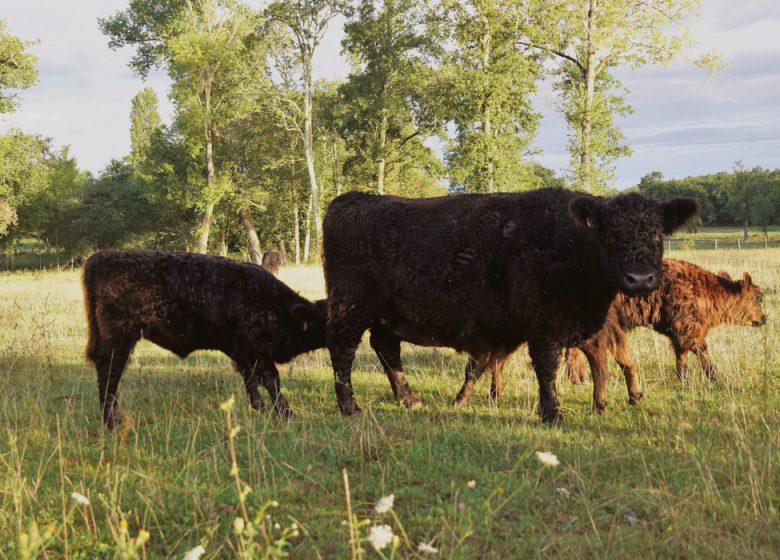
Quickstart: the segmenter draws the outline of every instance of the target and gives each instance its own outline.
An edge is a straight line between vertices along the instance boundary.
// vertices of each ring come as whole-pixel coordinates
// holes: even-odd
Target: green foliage
[[[448,144],[446,157],[451,185],[454,190],[476,192],[513,191],[531,188],[532,184],[527,181],[530,147],[540,115],[531,107],[531,97],[535,92],[540,70],[539,61],[521,50],[519,40],[527,35],[522,10],[525,6],[514,0],[472,0],[468,2],[450,1],[444,2],[441,16],[453,47],[443,55],[439,103],[456,130],[455,138]]]
[[[8,30],[4,21],[0,19],[0,114],[12,112],[18,107],[17,90],[29,88],[36,83],[38,76],[36,67],[37,58],[25,51],[35,43],[22,40],[12,35]]]
[[[5,235],[11,226],[18,222],[17,209],[30,201],[47,186],[47,163],[50,151],[50,140],[36,135],[29,135],[15,129],[4,135],[0,135],[0,236]]]
[[[163,126],[158,110],[158,101],[155,91],[147,86],[132,99],[130,118],[130,136],[131,150],[130,159],[136,167],[141,165],[150,147],[152,136]]]

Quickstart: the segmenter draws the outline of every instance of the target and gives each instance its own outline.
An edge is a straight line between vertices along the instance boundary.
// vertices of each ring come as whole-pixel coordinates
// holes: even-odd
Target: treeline
[[[295,262],[317,258],[323,212],[332,198],[349,189],[418,197],[456,192],[512,191],[559,184],[591,192],[610,191],[615,159],[631,153],[613,117],[630,111],[622,85],[612,74],[617,67],[662,64],[690,51],[684,27],[699,5],[698,0],[672,0],[661,3],[584,0],[283,0],[258,11],[234,0],[131,0],[127,8],[97,22],[111,49],[133,48],[132,69],[141,78],[159,67],[171,78],[172,122],[162,123],[153,89],[138,92],[130,110],[131,154],[119,155],[96,178],[80,171],[67,149],[54,149],[49,140],[14,130],[0,139],[0,227],[6,247],[30,237],[68,255],[80,255],[99,247],[137,246],[219,252],[246,251],[255,261],[267,247],[281,248]],[[558,95],[558,107],[569,125],[570,168],[562,178],[534,162],[532,144],[540,117],[531,100],[541,80],[551,80]],[[344,81],[313,81],[313,62],[326,30],[337,19],[345,22],[342,49],[352,68]],[[14,57],[0,56],[0,64],[23,61],[26,74],[9,82],[7,67],[0,72],[0,93],[30,86],[35,80],[35,62],[24,42],[0,28],[0,49],[11,49]],[[696,60],[700,67],[711,70],[720,64],[711,53]],[[442,145],[442,158],[431,148],[432,140]],[[14,110],[12,102],[0,106],[0,111]]]
[[[759,228],[765,233],[770,225],[780,224],[780,169],[770,170],[759,167],[745,169],[741,161],[736,163],[732,172],[723,172],[707,175],[665,180],[661,172],[653,172],[641,178],[637,189],[643,193],[661,200],[667,200],[679,196],[693,196],[700,200],[702,204],[701,224],[709,225],[742,226],[744,239],[748,240],[748,231],[751,226]]]

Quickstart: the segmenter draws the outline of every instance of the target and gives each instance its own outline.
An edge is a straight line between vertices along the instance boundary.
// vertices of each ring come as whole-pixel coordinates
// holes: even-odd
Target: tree
[[[226,178],[218,179],[214,158],[214,144],[221,127],[234,116],[238,106],[242,107],[247,87],[258,87],[246,74],[260,42],[250,40],[257,25],[256,17],[243,5],[233,0],[172,0],[162,3],[152,0],[133,0],[128,9],[100,21],[102,31],[110,37],[109,46],[114,49],[126,46],[136,46],[136,53],[129,65],[144,78],[153,67],[165,65],[173,81],[172,96],[176,102],[180,130],[188,134],[200,134],[204,142],[205,186],[198,204],[202,211],[198,249],[202,253],[207,252],[209,235],[215,206],[230,184]]]
[[[47,187],[48,160],[50,152],[50,140],[36,135],[29,135],[15,129],[4,135],[0,136],[0,237],[8,233],[10,227],[18,222],[17,208],[26,204]]]
[[[612,163],[619,157],[629,153],[628,147],[621,145],[622,135],[613,122],[613,114],[625,114],[631,110],[625,99],[625,92],[610,72],[616,68],[625,66],[636,68],[651,64],[665,65],[690,49],[691,43],[685,23],[696,12],[702,0],[667,0],[663,2],[648,2],[632,0],[556,0],[539,4],[540,10],[533,12],[540,25],[531,27],[533,33],[520,43],[544,52],[560,62],[557,87],[562,97],[562,108],[570,128],[569,148],[572,160],[572,178],[576,187],[591,192],[604,187],[612,177]],[[709,53],[694,61],[697,65],[713,72],[723,66],[715,53]]]
[[[163,125],[158,110],[158,100],[155,92],[152,88],[147,87],[137,94],[131,102],[130,125],[131,152],[130,159],[134,166],[139,166],[148,153],[152,137]]]
[[[344,49],[355,63],[347,81],[338,88],[348,108],[343,132],[348,142],[356,151],[357,160],[350,163],[368,163],[374,166],[376,192],[384,195],[386,179],[393,170],[398,178],[400,170],[415,162],[409,155],[423,155],[423,159],[416,161],[418,171],[431,161],[432,153],[425,158],[426,148],[421,144],[424,139],[439,128],[439,118],[435,112],[431,87],[434,72],[428,60],[436,45],[436,36],[428,31],[424,25],[428,10],[427,2],[411,0],[363,0],[345,27]]]
[[[18,95],[14,90],[29,88],[35,84],[38,76],[36,67],[37,63],[37,58],[25,51],[34,43],[21,40],[8,32],[5,22],[0,19],[0,114],[14,111],[18,105]]]
[[[303,118],[304,124],[302,135],[305,159],[309,178],[313,217],[318,244],[322,236],[322,220],[320,212],[320,196],[315,169],[312,122],[313,92],[313,58],[315,50],[319,45],[331,20],[346,9],[346,3],[342,0],[285,0],[272,3],[267,10],[267,15],[272,21],[285,27],[291,35],[293,45],[297,55],[297,61],[301,68],[303,92]]]
[[[524,6],[516,0],[470,0],[466,2],[449,0],[444,3],[453,49],[444,56],[442,93],[449,117],[455,125],[456,137],[448,146],[447,156],[451,185],[459,190],[478,192],[517,190],[518,185],[533,186],[528,179],[530,167],[521,160],[528,152],[540,115],[532,109],[530,100],[540,71],[539,61],[525,53],[518,43],[527,34],[521,10]]]

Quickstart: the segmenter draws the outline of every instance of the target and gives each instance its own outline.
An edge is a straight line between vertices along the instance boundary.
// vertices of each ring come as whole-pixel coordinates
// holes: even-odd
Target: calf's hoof
[[[281,421],[282,420],[288,422],[294,419],[295,415],[290,408],[285,408],[283,409],[277,410],[277,415]]]
[[[402,399],[401,404],[406,408],[411,410],[415,410],[423,408],[424,404],[421,400],[414,395],[407,395],[407,398]]]
[[[593,407],[594,412],[598,414],[603,414],[605,411],[608,403],[609,402],[605,400],[603,401],[598,401],[594,402]]]
[[[107,429],[112,430],[122,425],[122,416],[120,412],[115,408],[110,411],[104,413],[103,418],[103,423]]]
[[[637,405],[641,404],[643,397],[643,393],[641,392],[637,392],[639,393],[631,394],[629,397],[629,404],[632,405]]]
[[[453,400],[451,404],[454,408],[459,408],[467,404],[470,400],[469,396],[464,395],[459,393]]]
[[[352,399],[350,402],[344,403],[339,403],[339,409],[342,416],[347,417],[354,416],[362,414],[362,410]]]

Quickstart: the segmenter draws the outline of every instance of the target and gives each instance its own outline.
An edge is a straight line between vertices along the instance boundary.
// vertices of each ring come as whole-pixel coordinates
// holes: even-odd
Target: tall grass
[[[534,410],[538,389],[524,348],[506,366],[507,387],[498,406],[488,405],[488,381],[480,383],[470,406],[454,410],[449,404],[461,382],[464,358],[449,350],[403,347],[407,376],[427,406],[415,412],[397,408],[379,364],[365,343],[359,350],[354,377],[356,395],[367,414],[346,420],[338,416],[328,355],[320,350],[281,367],[283,388],[297,416],[290,424],[249,409],[240,379],[220,353],[199,352],[182,361],[146,342],[139,343],[120,387],[120,399],[128,421],[122,429],[109,433],[101,427],[94,370],[83,359],[85,329],[78,272],[0,274],[0,529],[0,558],[34,557],[61,558],[180,557],[200,545],[208,558],[272,554],[258,543],[265,532],[276,554],[296,558],[423,557],[430,546],[445,558],[603,557],[650,557],[775,558],[780,547],[780,464],[778,325],[780,250],[674,254],[736,277],[746,269],[765,290],[768,324],[761,329],[725,327],[710,334],[710,354],[723,373],[721,383],[710,384],[693,363],[689,383],[682,388],[673,372],[674,357],[666,339],[643,329],[631,335],[646,397],[642,407],[630,407],[616,368],[609,385],[611,403],[603,417],[590,413],[590,387],[558,383],[567,418],[562,429],[542,428]],[[323,296],[322,273],[317,267],[283,269],[280,277],[310,298]],[[387,525],[398,538],[379,552],[370,544],[370,528]],[[543,466],[535,451],[551,451],[561,465]],[[393,510],[377,513],[375,502],[393,493]],[[220,406],[235,394],[230,427]],[[87,497],[89,506],[75,502],[73,491]],[[347,512],[344,471],[347,475],[351,517]],[[247,520],[255,523],[255,536],[246,536]]]

